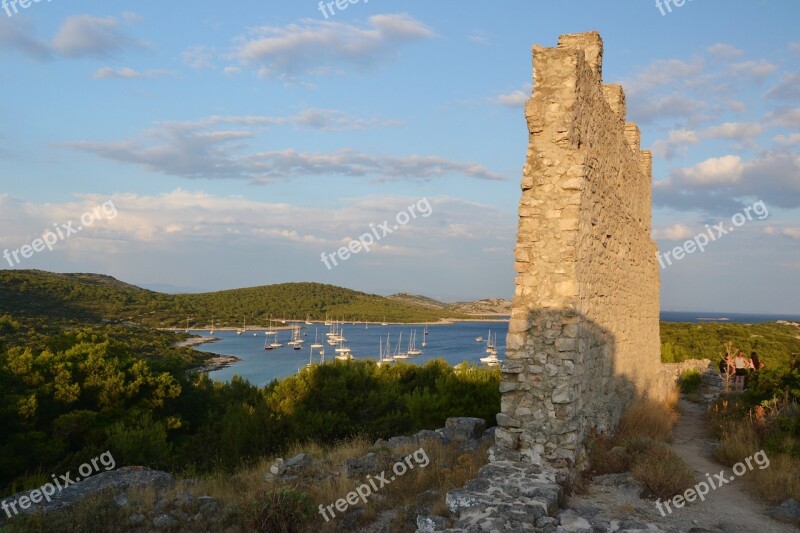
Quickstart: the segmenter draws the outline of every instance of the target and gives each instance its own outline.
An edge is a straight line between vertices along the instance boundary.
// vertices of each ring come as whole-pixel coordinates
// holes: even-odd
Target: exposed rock
[[[573,510],[568,509],[560,513],[558,518],[560,524],[556,531],[567,533],[593,533],[593,528],[589,521],[579,515]]]
[[[175,518],[170,515],[166,514],[162,514],[155,517],[152,521],[153,528],[158,530],[172,528],[178,526],[179,522]]]
[[[380,453],[369,453],[365,456],[346,460],[344,470],[347,477],[351,479],[361,479],[368,475],[374,475],[384,471],[390,470],[393,464],[402,459],[400,455]]]
[[[486,428],[486,421],[480,418],[460,417],[447,418],[444,430],[436,430],[447,439],[461,442],[465,442],[474,439],[479,439],[483,434]]]
[[[779,521],[800,526],[800,502],[793,499],[788,499],[775,508],[770,512],[770,516]]]
[[[446,498],[446,503],[455,520],[452,531],[464,530],[487,531],[493,530],[510,531],[532,530],[537,520],[555,512],[563,494],[562,489],[555,481],[555,474],[549,469],[526,463],[495,462],[481,468],[476,478],[470,481],[462,488],[449,491]]]
[[[446,527],[446,518],[438,516],[421,515],[417,517],[417,533],[433,533],[442,530]]]

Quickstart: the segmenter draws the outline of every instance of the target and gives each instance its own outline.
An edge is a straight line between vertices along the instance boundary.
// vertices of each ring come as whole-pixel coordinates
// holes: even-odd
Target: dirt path
[[[725,479],[735,478],[713,490],[709,490],[704,501],[698,500],[681,508],[672,507],[672,513],[662,506],[663,514],[656,508],[656,502],[640,497],[641,488],[628,473],[595,477],[584,494],[575,494],[570,497],[567,507],[594,525],[600,520],[624,530],[654,530],[685,533],[721,532],[728,533],[796,533],[800,530],[774,520],[765,514],[771,509],[748,492],[748,484],[746,480],[734,476],[732,470],[717,463],[712,456],[714,441],[708,433],[704,406],[682,400],[680,406],[682,414],[674,430],[672,448],[695,474],[696,482],[707,481],[706,473],[719,484],[715,476],[723,472]],[[577,528],[564,531],[583,531],[588,529]],[[596,532],[614,528],[595,528]],[[757,462],[750,460],[754,468],[758,468]]]
[[[714,440],[709,437],[704,405],[681,400],[680,407],[682,414],[674,430],[674,441],[671,447],[695,473],[698,481],[706,480],[706,474],[710,474],[715,484],[719,482],[713,477],[723,471],[726,479],[734,479],[718,488],[709,492],[704,501],[697,501],[690,506],[677,509],[673,513],[680,522],[688,521],[699,527],[713,528],[732,533],[737,532],[777,533],[782,532],[797,533],[797,529],[774,520],[765,514],[770,510],[766,505],[759,502],[754,495],[748,494],[748,486],[745,479],[737,478],[730,469],[719,464],[712,457]]]

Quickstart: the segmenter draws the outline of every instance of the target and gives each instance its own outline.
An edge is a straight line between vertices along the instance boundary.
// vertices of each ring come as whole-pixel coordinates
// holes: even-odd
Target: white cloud
[[[800,108],[788,108],[784,107],[777,110],[766,114],[765,119],[768,123],[779,126],[782,126],[790,128],[800,128]]]
[[[658,239],[670,240],[674,241],[685,240],[696,234],[689,226],[683,223],[677,223],[670,226],[653,228],[653,238]]]
[[[788,146],[800,144],[800,133],[795,133],[788,135],[776,135],[773,139],[776,143],[781,145]]]
[[[669,130],[668,139],[660,139],[654,142],[652,148],[653,155],[670,159],[674,157],[685,153],[685,146],[690,144],[693,145],[699,143],[698,134],[693,130],[687,129]]]
[[[489,43],[489,36],[485,31],[481,30],[475,30],[466,38],[471,42],[484,45]]]
[[[745,52],[731,45],[721,43],[717,43],[707,49],[708,53],[714,57],[721,59],[731,59],[739,57]]]
[[[765,131],[763,125],[751,122],[747,123],[730,122],[726,122],[720,125],[709,127],[701,133],[704,138],[714,138],[733,139],[742,141],[752,140],[760,135]]]
[[[118,56],[131,49],[142,48],[145,44],[128,36],[122,28],[118,19],[112,16],[100,17],[89,15],[73,15],[66,18],[51,41],[40,39],[35,36],[35,29],[28,24],[15,20],[11,22],[0,16],[0,42],[8,49],[17,51],[38,60],[49,60],[57,57],[73,59],[88,58],[97,58],[106,59]]]
[[[756,83],[761,83],[771,74],[777,70],[777,67],[773,64],[765,60],[760,60],[756,61],[748,61],[731,65],[731,72],[734,76],[741,77],[748,81]]]
[[[800,155],[787,150],[773,150],[762,154],[748,161],[743,161],[740,156],[729,155],[717,158],[710,158],[691,167],[674,169],[667,179],[655,181],[653,188],[653,203],[657,206],[664,206],[682,210],[696,210],[719,214],[729,214],[740,209],[744,201],[755,198],[762,200],[767,204],[788,209],[800,207]]]
[[[371,16],[365,26],[339,22],[309,19],[285,26],[263,26],[252,29],[248,34],[237,38],[235,48],[231,56],[246,66],[256,68],[262,76],[273,77],[305,75],[322,76],[337,72],[333,66],[340,65],[361,68],[371,68],[397,56],[401,46],[430,38],[434,35],[433,31],[422,23],[407,14],[384,14]]]
[[[796,101],[800,98],[800,72],[785,73],[778,84],[770,89],[765,95],[768,98],[772,99]]]
[[[686,184],[707,185],[728,184],[738,182],[743,174],[744,166],[739,156],[728,155],[718,158],[710,158],[692,167],[679,170],[675,174],[681,177]]]
[[[93,77],[96,79],[151,79],[166,76],[170,74],[170,72],[166,70],[155,70],[139,71],[126,67],[121,68],[103,67],[94,72]]]
[[[768,226],[768,227],[764,229],[764,233],[771,236],[783,236],[792,239],[796,240],[800,240],[800,228],[791,227],[783,228],[776,228],[772,226]]]
[[[105,58],[116,55],[124,51],[141,45],[132,39],[126,36],[119,26],[118,21],[115,17],[96,17],[89,15],[74,15],[66,19],[53,39],[52,48],[58,55],[71,58],[94,57]]]
[[[242,142],[249,140],[254,142],[260,127],[289,125],[331,131],[398,124],[394,122],[363,119],[332,110],[309,109],[290,117],[250,116],[213,116],[194,122],[165,122],[146,132],[139,138],[118,142],[75,141],[62,144],[67,147],[92,153],[107,159],[144,166],[149,171],[187,178],[218,179],[247,179],[252,182],[269,183],[278,180],[308,176],[338,176],[364,177],[378,181],[401,180],[426,180],[450,176],[463,176],[486,180],[502,180],[506,178],[477,163],[452,161],[438,156],[422,155],[399,156],[371,155],[352,149],[343,149],[326,153],[293,150],[254,150]]]
[[[214,60],[217,54],[216,49],[212,47],[202,46],[197,45],[188,48],[182,53],[181,58],[183,63],[194,69],[199,70],[214,68]]]
[[[520,108],[524,106],[526,102],[530,99],[531,95],[530,91],[517,90],[512,92],[498,95],[494,97],[489,98],[489,102],[495,104],[515,108]]]

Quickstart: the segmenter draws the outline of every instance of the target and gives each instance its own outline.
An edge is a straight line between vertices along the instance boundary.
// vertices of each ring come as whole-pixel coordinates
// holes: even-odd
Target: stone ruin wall
[[[625,97],[621,86],[602,84],[602,40],[597,32],[561,36],[555,48],[534,47],[534,91],[525,108],[530,138],[523,178],[515,262],[517,274],[501,387],[502,403],[498,421],[496,455],[501,458],[571,466],[581,458],[582,444],[590,431],[606,432],[613,429],[622,411],[634,397],[662,398],[666,389],[660,376],[659,277],[655,244],[651,238],[651,153],[640,149],[640,131],[634,123],[626,123]]]

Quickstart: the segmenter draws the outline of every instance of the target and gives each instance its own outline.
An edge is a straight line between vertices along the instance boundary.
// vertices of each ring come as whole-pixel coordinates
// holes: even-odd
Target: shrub
[[[634,477],[644,485],[646,496],[655,498],[668,499],[683,492],[695,484],[694,475],[676,454],[665,443],[657,442],[648,448],[636,461],[631,471]]]
[[[683,372],[679,378],[678,383],[681,393],[686,394],[693,394],[699,391],[701,384],[701,373],[696,369],[692,368]]]
[[[656,440],[667,441],[671,440],[671,431],[678,418],[677,413],[666,405],[652,400],[642,400],[631,406],[622,416],[618,436],[622,441],[634,437],[648,437]]]
[[[254,504],[254,516],[250,524],[253,531],[283,533],[292,533],[300,531],[302,526],[314,513],[313,504],[306,493],[292,488],[282,487],[259,495],[258,499]]]

